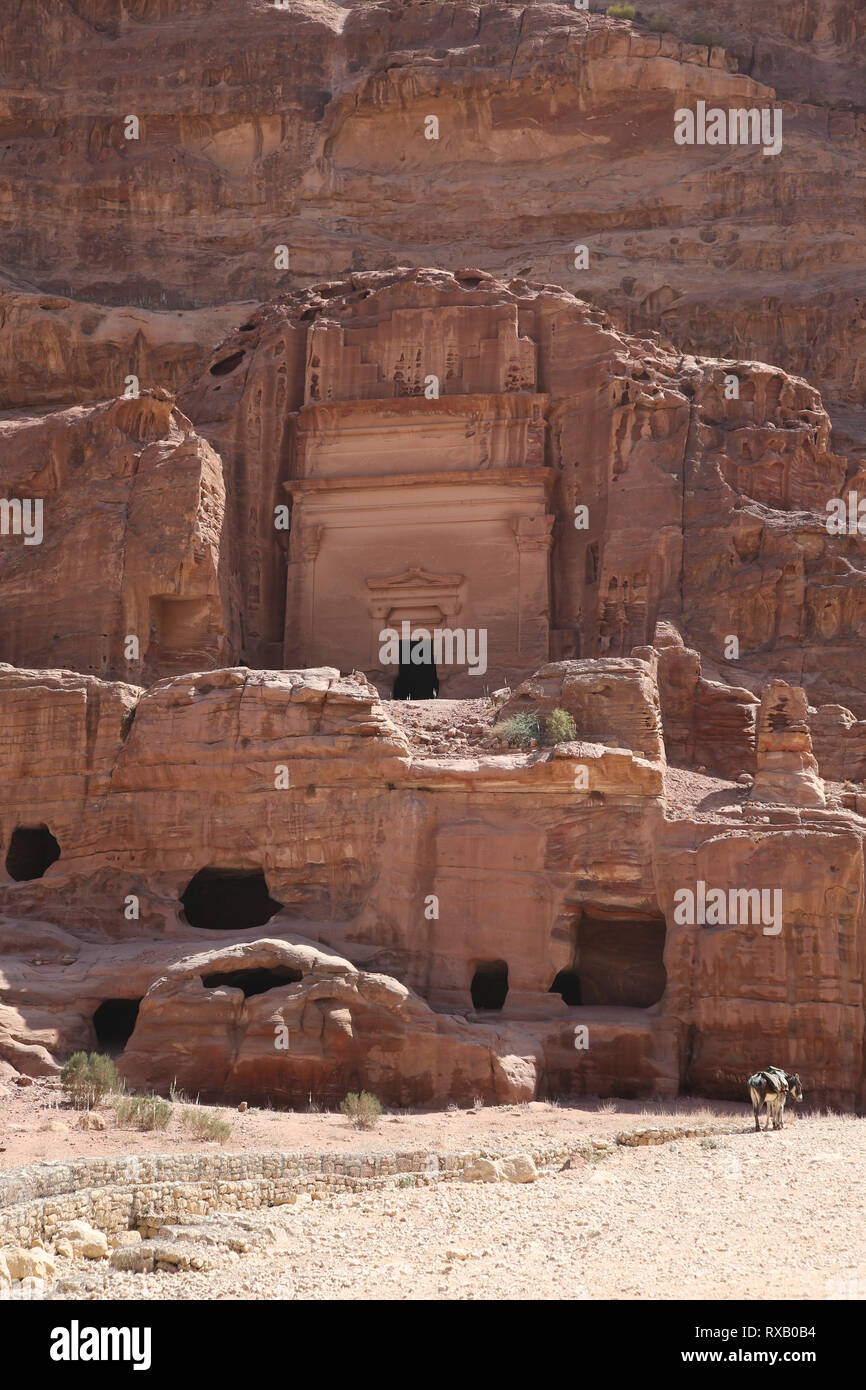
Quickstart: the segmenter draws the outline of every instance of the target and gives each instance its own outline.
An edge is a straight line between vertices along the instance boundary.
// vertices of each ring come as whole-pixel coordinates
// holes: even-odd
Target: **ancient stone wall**
[[[164,1223],[218,1211],[243,1211],[289,1203],[305,1192],[317,1200],[342,1191],[364,1191],[394,1184],[401,1177],[411,1176],[416,1186],[460,1179],[482,1155],[476,1151],[447,1153],[420,1151],[344,1155],[287,1152],[165,1155],[49,1162],[0,1174],[0,1245],[28,1245],[34,1240],[51,1240],[59,1228],[73,1220],[85,1220],[108,1234],[135,1228],[148,1236]],[[529,1147],[526,1152],[540,1166],[560,1165],[573,1150],[550,1145]]]

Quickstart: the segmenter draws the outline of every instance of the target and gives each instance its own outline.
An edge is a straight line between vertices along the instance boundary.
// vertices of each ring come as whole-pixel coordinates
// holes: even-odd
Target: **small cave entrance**
[[[245,350],[241,349],[219,360],[212,365],[209,370],[211,375],[216,376],[221,376],[229,374],[238,366],[243,359],[245,354]]]
[[[33,880],[42,877],[51,864],[60,858],[61,850],[58,842],[46,826],[42,825],[33,827],[17,826],[12,835],[6,857],[5,866],[8,873],[16,881]]]
[[[299,982],[303,979],[303,974],[300,970],[285,966],[278,966],[270,968],[256,967],[206,975],[201,977],[203,985],[207,988],[231,987],[241,989],[246,998],[265,993],[272,989]]]
[[[581,1004],[582,1000],[580,977],[576,970],[572,968],[566,968],[558,972],[548,992],[552,994],[559,994],[566,1006],[576,1006]]]
[[[593,912],[584,912],[577,926],[575,962],[570,974],[576,978],[580,1004],[648,1008],[660,1001],[666,987],[667,979],[664,964],[665,922],[663,917],[621,916],[597,909]]]
[[[134,999],[109,999],[100,1004],[93,1014],[92,1021],[100,1050],[113,1057],[119,1056],[125,1049],[134,1030],[138,1016],[141,998]]]
[[[209,930],[242,930],[265,925],[283,905],[270,897],[264,873],[261,869],[245,871],[206,867],[195,874],[180,897],[187,921],[192,927]]]
[[[439,680],[436,666],[433,660],[432,643],[429,639],[420,638],[416,640],[401,642],[399,671],[393,686],[392,695],[395,700],[423,700],[435,698],[439,690]]]
[[[474,974],[471,985],[471,995],[473,1007],[479,1011],[499,1011],[503,1008],[508,992],[508,967],[505,961],[479,962]]]

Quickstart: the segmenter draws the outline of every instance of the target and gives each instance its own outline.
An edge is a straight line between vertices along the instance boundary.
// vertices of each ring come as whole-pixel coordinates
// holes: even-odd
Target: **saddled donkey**
[[[801,1103],[803,1099],[802,1085],[798,1074],[789,1074],[778,1068],[770,1067],[751,1076],[748,1081],[748,1085],[754,1112],[756,1131],[760,1131],[759,1116],[761,1108],[766,1104],[766,1116],[765,1131],[769,1129],[771,1118],[773,1129],[781,1129],[784,1123],[783,1112],[789,1093],[795,1102]]]

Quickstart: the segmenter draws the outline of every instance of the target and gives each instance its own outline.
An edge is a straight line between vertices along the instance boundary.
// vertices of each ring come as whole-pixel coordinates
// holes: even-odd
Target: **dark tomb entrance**
[[[508,968],[505,961],[480,962],[475,971],[471,985],[471,995],[473,1007],[477,1010],[499,1011],[503,1008],[508,991]]]
[[[393,699],[398,700],[425,700],[434,698],[438,695],[439,681],[437,670],[433,659],[432,640],[423,638],[400,643],[400,662],[399,671],[393,685]]]
[[[15,881],[27,881],[42,877],[50,865],[60,858],[61,851],[58,842],[45,825],[33,827],[18,826],[13,832],[5,862],[7,872]]]
[[[117,1057],[123,1052],[134,1030],[138,1015],[141,999],[109,999],[100,1004],[93,1015],[93,1024],[100,1050],[112,1057]]]
[[[566,968],[558,972],[548,992],[559,994],[566,1006],[575,1006],[580,1005],[582,1001],[580,979],[575,969]]]
[[[199,871],[190,881],[181,897],[187,922],[193,927],[211,930],[243,930],[264,925],[283,906],[269,895],[263,870],[244,871],[207,868]]]
[[[613,911],[596,910],[583,912],[577,928],[576,957],[572,973],[576,976],[579,999],[570,1002],[562,990],[563,1001],[586,1005],[620,1006],[632,1008],[649,1008],[660,1000],[666,988],[666,973],[664,964],[665,922],[662,917],[642,916],[619,916]]]

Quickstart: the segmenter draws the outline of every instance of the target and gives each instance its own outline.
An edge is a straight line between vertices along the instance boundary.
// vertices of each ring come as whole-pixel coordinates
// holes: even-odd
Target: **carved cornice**
[[[410,567],[401,572],[390,575],[380,575],[367,578],[365,582],[370,592],[368,610],[373,617],[386,619],[394,608],[409,609],[440,609],[443,615],[452,616],[460,612],[462,605],[462,588],[466,577],[459,573],[436,574],[417,567]]]

